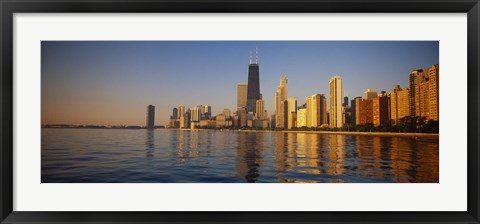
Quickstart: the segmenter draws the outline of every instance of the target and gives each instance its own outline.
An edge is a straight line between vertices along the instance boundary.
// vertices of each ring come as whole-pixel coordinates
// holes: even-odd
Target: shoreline
[[[232,130],[226,129],[222,130],[222,129],[218,130],[212,129],[166,129],[164,130],[198,131],[223,131],[230,132],[228,131],[237,132],[252,132],[275,133],[290,133],[313,134],[326,134],[347,135],[370,136],[379,136],[402,137],[434,137],[438,138],[440,133],[408,133],[386,132],[357,132],[335,131],[312,131],[290,130],[277,131],[271,130]]]
[[[189,129],[167,128],[159,128],[153,130],[159,130],[182,131],[204,131],[227,132],[251,132],[274,133],[290,133],[313,134],[326,134],[345,135],[368,136],[375,136],[398,137],[415,137],[417,138],[422,137],[439,138],[439,133],[408,133],[386,132],[358,132],[336,131],[313,131],[291,130],[242,130],[220,129],[203,129],[199,128],[195,129]],[[84,128],[54,127],[56,128],[48,127],[43,127],[41,128],[62,129],[97,129],[120,130],[148,130],[146,129],[133,129],[123,128],[125,129],[119,128]]]

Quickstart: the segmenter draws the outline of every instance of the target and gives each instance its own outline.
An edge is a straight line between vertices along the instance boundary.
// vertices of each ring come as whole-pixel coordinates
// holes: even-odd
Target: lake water
[[[49,183],[198,183],[245,183],[249,182],[270,183],[305,182],[323,183],[340,182],[366,183],[415,182],[439,182],[439,145],[438,138],[387,137],[302,133],[214,131],[204,130],[191,131],[187,130],[171,130],[159,129],[155,130],[95,129],[78,129],[42,128],[42,183]]]

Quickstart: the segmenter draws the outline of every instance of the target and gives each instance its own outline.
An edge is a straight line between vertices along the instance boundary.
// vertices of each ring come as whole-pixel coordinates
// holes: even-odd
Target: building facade
[[[288,101],[287,118],[287,128],[289,129],[293,129],[291,128],[296,127],[297,113],[297,102],[296,98],[292,97],[290,97],[289,99],[288,97]]]
[[[307,109],[304,107],[299,107],[297,111],[297,120],[296,127],[300,128],[301,127],[306,127],[307,125],[306,118],[307,120]]]
[[[439,65],[437,64],[429,68],[428,72],[429,82],[429,119],[437,121],[439,121]]]
[[[275,100],[274,98],[275,106],[275,122],[276,128],[287,128],[288,124],[288,107],[286,111],[285,109],[285,105],[288,98],[288,77],[286,76],[281,76],[280,81],[280,83],[275,94]]]
[[[155,125],[155,106],[152,105],[148,105],[147,108],[146,124],[146,128],[149,129],[154,129]]]
[[[327,117],[326,102],[326,97],[322,94],[315,94],[306,98],[306,126],[309,127],[319,127],[324,124],[328,123]]]
[[[420,106],[420,96],[421,94],[419,92],[420,84],[425,78],[425,74],[426,74],[424,69],[416,69],[418,70],[414,70],[409,74],[409,78],[410,100],[409,99],[410,107],[409,105],[410,112],[410,116],[420,116],[420,110],[419,112]]]
[[[343,94],[342,85],[342,78],[338,75],[336,75],[331,78],[329,82],[330,102],[330,120],[329,125],[330,127],[341,128],[343,125],[343,116],[342,99],[343,101],[342,92]]]
[[[390,99],[387,94],[384,93],[377,97],[372,100],[372,104],[373,110],[372,109],[373,115],[373,125],[376,126],[384,125],[388,125],[390,121]]]
[[[237,108],[247,107],[247,95],[248,85],[245,83],[238,83],[237,86]]]
[[[359,99],[361,100],[356,101],[356,125],[360,125],[373,124],[373,100]]]
[[[256,50],[256,58],[255,63],[252,63],[252,57],[250,54],[250,61],[248,73],[248,77],[247,98],[247,112],[251,112],[253,113],[257,110],[255,109],[256,105],[256,101],[261,98],[260,97],[260,88],[259,73],[258,52],[258,47]]]
[[[378,96],[378,93],[373,89],[367,89],[364,93],[364,94],[363,98],[368,100],[372,100]]]
[[[407,88],[402,89],[399,85],[396,85],[394,89],[390,93],[390,118],[392,122],[392,124],[398,124],[399,120],[405,117],[410,115],[410,90],[411,89]]]

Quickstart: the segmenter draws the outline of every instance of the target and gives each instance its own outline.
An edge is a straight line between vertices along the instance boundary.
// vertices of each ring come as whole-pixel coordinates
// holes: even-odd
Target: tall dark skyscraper
[[[344,99],[343,106],[346,107],[349,105],[349,100],[348,96],[345,96]]]
[[[154,129],[155,110],[155,106],[151,105],[148,105],[147,110],[146,129]]]
[[[256,110],[256,101],[261,98],[260,97],[260,93],[259,74],[258,53],[258,47],[256,50],[256,56],[255,65],[252,61],[252,54],[250,54],[250,61],[248,75],[247,99],[247,111],[250,112],[255,112]]]
[[[177,108],[173,108],[173,112],[172,117],[173,119],[177,119],[178,117],[178,109]]]

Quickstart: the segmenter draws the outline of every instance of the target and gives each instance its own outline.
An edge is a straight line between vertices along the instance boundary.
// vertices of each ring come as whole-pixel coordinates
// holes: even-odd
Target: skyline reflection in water
[[[104,129],[48,129],[42,129],[42,183],[117,183],[121,182],[130,183],[285,183],[289,182],[302,183],[379,183],[427,182],[439,183],[439,143],[436,137],[421,138],[365,136],[305,133],[255,132],[193,130],[126,130]]]

